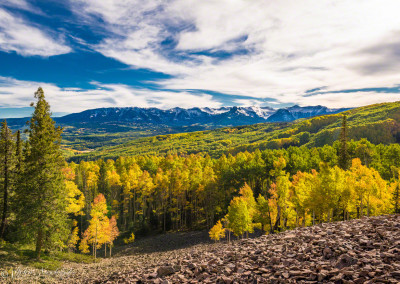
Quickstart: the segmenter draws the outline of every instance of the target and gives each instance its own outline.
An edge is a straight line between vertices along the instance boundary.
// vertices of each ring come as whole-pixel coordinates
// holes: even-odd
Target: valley
[[[325,145],[332,145],[339,137],[341,118],[343,114],[348,115],[348,125],[351,130],[348,135],[350,139],[358,140],[365,138],[375,144],[387,144],[400,142],[400,102],[367,106],[345,111],[341,113],[327,115],[287,122],[265,123],[243,126],[227,127],[206,131],[199,131],[188,133],[157,135],[150,137],[130,137],[113,140],[116,145],[103,141],[105,145],[99,147],[88,153],[74,155],[71,151],[68,156],[70,160],[78,161],[87,159],[91,160],[101,158],[115,158],[119,156],[125,156],[151,154],[187,154],[206,153],[213,157],[219,157],[223,154],[233,154],[244,151],[252,151],[257,150],[287,148],[291,146],[321,147]]]
[[[348,109],[331,109],[321,106],[302,107],[296,106],[279,109],[273,109],[269,107],[238,107],[209,108],[193,108],[189,109],[177,108],[164,110],[155,108],[141,108],[135,107],[94,109],[54,118],[58,126],[64,127],[63,138],[63,143],[66,155],[78,154],[82,151],[90,151],[102,147],[117,146],[144,137],[202,131],[228,127],[251,125],[261,123],[280,123],[289,122],[299,119],[322,115],[339,113]],[[13,130],[26,128],[26,122],[29,118],[13,118],[7,120]]]

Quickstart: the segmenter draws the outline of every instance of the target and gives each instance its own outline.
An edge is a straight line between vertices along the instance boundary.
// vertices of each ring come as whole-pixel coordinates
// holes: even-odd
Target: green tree
[[[2,215],[1,219],[0,232],[0,237],[3,238],[4,237],[7,220],[6,220],[9,213],[9,201],[10,191],[13,186],[14,180],[15,174],[14,176],[16,162],[15,153],[15,144],[14,137],[11,131],[8,126],[5,120],[2,124],[0,132],[0,172],[2,180],[3,198]]]
[[[396,181],[391,184],[392,195],[392,200],[394,212],[395,214],[399,214],[400,212],[400,181]]]
[[[42,88],[39,88],[35,94],[37,100],[36,104],[31,103],[35,108],[33,115],[30,121],[28,150],[25,153],[25,164],[23,174],[24,181],[18,193],[18,221],[21,232],[27,238],[36,240],[36,257],[40,259],[42,248],[51,249],[55,244],[59,244],[64,241],[68,236],[68,227],[66,224],[67,217],[66,206],[66,192],[62,168],[65,162],[60,150],[60,146],[62,129],[55,126],[55,123],[51,117],[50,107],[45,98]]]
[[[348,134],[347,117],[346,115],[343,115],[342,119],[342,123],[340,136],[339,155],[338,161],[339,167],[345,170],[347,170],[349,166],[350,157],[349,156],[348,149],[347,136]]]
[[[254,220],[257,223],[261,224],[261,229],[266,232],[266,226],[269,225],[271,229],[272,226],[271,221],[271,217],[269,205],[267,200],[260,194],[257,199],[256,210]]]
[[[251,232],[253,229],[252,222],[247,205],[246,201],[242,198],[236,196],[231,202],[228,208],[227,221],[228,219],[229,228],[234,234],[236,236],[240,236],[247,232]]]
[[[280,157],[275,161],[273,162],[274,168],[270,171],[270,175],[275,177],[275,182],[274,186],[272,186],[270,191],[274,191],[276,196],[277,211],[275,223],[272,231],[279,231],[282,227],[286,227],[287,223],[287,219],[288,197],[289,189],[290,185],[289,174],[284,171],[284,169],[286,166],[286,161],[284,157]]]

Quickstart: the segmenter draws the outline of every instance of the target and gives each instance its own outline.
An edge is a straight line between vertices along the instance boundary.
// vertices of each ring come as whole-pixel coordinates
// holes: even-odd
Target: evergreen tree
[[[15,171],[17,176],[21,175],[23,166],[23,142],[21,139],[21,133],[19,129],[16,133],[16,148],[15,152],[16,158],[16,171]]]
[[[107,198],[109,198],[109,184],[107,180],[107,172],[106,163],[102,160],[100,160],[99,163],[99,168],[98,187],[98,192],[103,194]]]
[[[3,196],[0,231],[0,237],[3,238],[5,234],[5,230],[7,222],[7,217],[9,213],[9,201],[10,191],[13,186],[14,180],[14,170],[16,162],[14,149],[15,147],[15,143],[13,135],[11,131],[8,126],[6,121],[4,121],[1,128],[0,135],[0,170],[2,181]]]
[[[392,192],[392,196],[393,210],[395,214],[399,214],[400,212],[400,169],[398,172],[398,177],[396,180],[396,176],[390,186],[391,192]]]
[[[394,212],[395,214],[399,214],[400,212],[400,182],[397,182],[394,187],[393,196],[393,202]]]
[[[28,148],[25,152],[25,165],[23,168],[23,182],[19,191],[18,189],[18,210],[17,219],[20,229],[25,241],[32,239],[36,241],[36,257],[40,259],[42,249],[44,248],[48,250],[58,244],[62,244],[68,236],[68,227],[66,224],[67,217],[66,204],[66,191],[62,169],[65,162],[60,150],[60,146],[62,129],[55,126],[55,123],[51,117],[50,107],[45,98],[42,88],[39,88],[35,94],[37,100],[36,104],[31,103],[35,108],[33,115],[30,121]]]
[[[349,166],[350,157],[349,156],[348,149],[347,136],[348,134],[347,117],[346,115],[343,115],[342,122],[340,137],[339,154],[338,161],[339,167],[345,170],[347,170]]]

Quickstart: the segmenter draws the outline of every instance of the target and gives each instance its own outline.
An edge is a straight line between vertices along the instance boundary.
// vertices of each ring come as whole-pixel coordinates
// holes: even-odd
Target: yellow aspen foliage
[[[258,223],[263,231],[266,231],[268,224],[271,228],[271,214],[268,202],[261,193],[257,199],[256,208],[254,219],[254,221]]]
[[[109,226],[108,230],[109,238],[109,242],[112,243],[118,236],[120,232],[117,226],[117,220],[115,215],[111,217],[109,221]]]
[[[85,231],[82,236],[79,246],[79,250],[83,253],[87,253],[91,252],[89,250],[88,237],[89,239],[88,232],[89,231]]]
[[[387,189],[386,181],[382,179],[377,171],[362,165],[361,160],[357,158],[352,160],[352,165],[350,169],[350,173],[352,177],[352,184],[354,196],[354,200],[356,200],[357,217],[361,217],[364,215],[376,215],[385,213],[389,213],[391,193]]]
[[[106,200],[103,194],[99,194],[94,200],[91,207],[92,207],[90,214],[92,218],[89,222],[89,226],[85,232],[87,235],[88,243],[92,244],[94,256],[96,259],[96,249],[100,247],[104,244],[108,242],[108,236],[109,220],[106,215],[108,212]]]
[[[246,201],[243,198],[235,197],[231,202],[228,208],[228,212],[227,216],[229,227],[229,229],[233,232],[235,236],[240,236],[247,232],[253,232],[252,220],[250,216]]]
[[[105,254],[107,250],[106,246],[109,245],[110,253],[110,258],[111,256],[111,249],[113,245],[114,240],[117,238],[120,233],[118,228],[117,225],[117,220],[115,215],[111,217],[109,221],[109,225],[107,229],[107,242],[105,245]]]
[[[129,244],[134,242],[135,238],[134,232],[133,234],[132,232],[129,238],[124,238],[124,240],[123,240],[125,244]]]
[[[211,239],[215,241],[219,241],[220,239],[225,237],[225,228],[223,228],[223,226],[220,220],[211,228],[210,232],[209,230],[209,235]]]
[[[119,217],[118,211],[120,204],[120,202],[117,202],[119,201],[114,199],[111,204],[111,213],[114,217],[115,215],[118,220]]]
[[[250,217],[253,218],[256,208],[256,203],[255,199],[253,195],[253,192],[249,185],[246,182],[245,185],[240,189],[239,194],[240,194],[242,199],[246,202],[248,210],[249,210]]]
[[[85,198],[83,194],[78,188],[76,184],[72,181],[66,179],[65,183],[67,194],[66,198],[67,202],[67,206],[66,209],[67,213],[72,214],[76,215],[75,216],[84,214],[82,210],[84,208],[85,204]]]
[[[67,248],[74,250],[79,240],[79,234],[78,236],[79,230],[79,228],[77,226],[77,222],[75,219],[73,222],[73,229],[68,240],[67,246],[69,247]]]

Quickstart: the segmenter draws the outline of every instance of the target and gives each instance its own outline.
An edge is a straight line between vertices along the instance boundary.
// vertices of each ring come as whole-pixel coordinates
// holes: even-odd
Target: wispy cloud
[[[350,93],[346,92],[338,92],[332,93],[318,94],[311,96],[307,97],[303,97],[296,102],[298,104],[302,106],[313,105],[323,105],[328,106],[332,108],[343,108],[355,106],[359,107],[377,103],[392,102],[400,101],[400,94],[391,92],[387,93],[376,92],[370,91],[359,91]],[[293,100],[289,99],[292,104]]]
[[[132,76],[132,87],[129,78],[120,83],[117,76],[106,81],[114,84],[94,83],[94,89],[66,89],[50,83],[45,84],[36,82],[15,80],[8,78],[0,82],[2,105],[14,103],[23,106],[38,85],[45,87],[56,109],[66,107],[71,111],[104,106],[153,106],[164,107],[219,106],[222,101],[224,105],[274,104],[284,106],[289,104],[339,106],[353,106],[384,101],[400,100],[400,93],[396,91],[382,93],[364,89],[392,88],[400,84],[398,73],[400,69],[400,16],[400,2],[391,0],[310,0],[298,1],[230,0],[208,1],[186,0],[103,0],[72,0],[57,6],[57,10],[69,9],[55,27],[45,24],[58,20],[53,19],[39,23],[29,21],[36,17],[24,17],[24,13],[15,11],[32,11],[32,5],[23,0],[11,0],[4,4],[0,4],[0,50],[27,56],[37,55],[44,57],[72,52],[70,46],[84,46],[86,51],[95,52],[128,65],[131,69],[147,69],[162,75],[145,78]],[[82,72],[86,77],[77,81],[89,82],[95,78],[88,73]],[[71,45],[67,45],[59,31],[66,34]],[[6,93],[13,92],[17,94],[14,99]],[[324,92],[309,92],[322,87]],[[223,100],[212,94],[223,94]],[[74,99],[80,104],[71,104]],[[350,94],[343,90],[354,90]],[[62,21],[68,18],[68,25]]]
[[[178,105],[185,108],[196,107],[220,107],[221,103],[213,99],[212,95],[204,94],[193,94],[189,92],[179,92],[157,91],[146,89],[137,89],[121,84],[103,84],[96,82],[92,82],[94,88],[90,90],[75,88],[61,88],[54,84],[24,81],[4,77],[0,77],[0,87],[1,107],[25,107],[29,106],[29,102],[33,101],[33,95],[39,86],[43,87],[47,99],[50,103],[54,112],[77,112],[92,108],[111,107],[125,107],[129,106],[146,107],[156,107],[165,109],[174,107]]]
[[[45,57],[68,53],[72,51],[70,47],[65,44],[63,39],[60,35],[52,36],[44,32],[41,28],[37,27],[16,15],[15,15],[0,7],[0,51],[10,52],[13,51],[24,56],[32,56],[36,55]],[[29,10],[32,7],[24,1],[16,1],[14,0],[7,4],[20,8]]]
[[[37,7],[36,10],[31,4],[24,0],[9,0],[7,1],[3,1],[0,5],[1,6],[10,8],[14,8],[28,11],[33,12],[38,11]]]
[[[390,87],[399,83],[397,61],[392,59],[400,50],[398,42],[392,42],[400,30],[399,2],[390,0],[325,1],[315,0],[297,1],[287,0],[266,2],[261,0],[213,1],[180,0],[170,1],[97,1],[93,0],[85,1],[76,0],[71,2],[72,8],[83,17],[97,22],[100,17],[109,35],[93,48],[101,53],[137,68],[146,68],[175,76],[159,83],[161,87],[180,90],[191,89],[209,90],[229,94],[251,96],[255,98],[274,98],[282,102],[300,102],[307,90],[323,86],[329,91],[374,87]],[[209,52],[228,51],[229,57],[214,57]],[[308,97],[307,101],[311,104],[322,103],[319,98]],[[166,40],[173,42],[167,49],[164,45]]]

